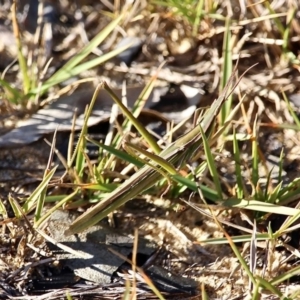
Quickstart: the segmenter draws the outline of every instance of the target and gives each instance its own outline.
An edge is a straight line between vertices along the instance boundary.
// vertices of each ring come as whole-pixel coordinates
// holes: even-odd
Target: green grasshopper
[[[150,188],[161,179],[163,175],[149,165],[145,165],[104,199],[96,205],[88,210],[74,221],[67,232],[69,234],[74,234],[80,232],[97,223],[118,208],[144,191]],[[181,166],[185,165],[190,157],[201,147],[202,141],[200,126],[207,136],[213,127],[215,118],[217,117],[223,104],[236,87],[243,76],[248,70],[234,83],[234,79],[237,67],[237,64],[225,87],[219,96],[204,115],[201,120],[198,120],[196,126],[190,131],[172,143],[159,154],[160,157],[169,163],[175,166]],[[160,165],[154,161],[150,163],[155,166],[160,169]]]

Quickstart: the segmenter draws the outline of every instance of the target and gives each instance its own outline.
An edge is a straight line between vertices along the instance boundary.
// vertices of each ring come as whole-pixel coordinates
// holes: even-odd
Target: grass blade
[[[55,166],[47,175],[40,184],[30,196],[26,201],[23,206],[24,213],[26,213],[30,211],[34,206],[36,203],[36,202],[43,191],[47,186],[52,178],[58,166]]]
[[[142,162],[131,155],[123,151],[119,150],[114,147],[106,145],[102,143],[96,141],[87,137],[86,139],[96,145],[102,148],[108,152],[121,159],[122,160],[135,165],[136,166],[140,168],[144,166],[144,162],[143,164]]]
[[[13,32],[16,40],[18,57],[19,64],[22,75],[23,81],[22,79],[23,85],[23,90],[24,94],[27,94],[30,89],[30,85],[31,85],[30,79],[28,73],[27,63],[25,58],[23,54],[22,45],[20,35],[19,27],[17,22],[16,9],[16,2],[14,2],[11,9],[12,15]]]
[[[130,44],[127,45],[114,50],[95,59],[86,62],[79,65],[79,63],[91,53],[93,49],[97,47],[115,28],[124,16],[121,15],[113,21],[91,40],[89,44],[85,46],[82,50],[71,59],[61,68],[48,79],[39,89],[35,89],[30,92],[34,94],[38,93],[42,94],[51,87],[79,74],[84,71],[96,66],[113,57],[120,53],[130,46]]]
[[[142,136],[148,143],[151,148],[157,154],[158,154],[162,151],[152,136],[148,132],[145,128],[133,115],[112,90],[109,87],[104,81],[103,83],[104,89],[107,91],[112,98],[118,105],[121,109],[124,114],[132,123]]]
[[[222,72],[223,70],[222,79],[222,89],[224,88],[230,77],[232,73],[232,52],[230,43],[231,41],[230,22],[230,18],[227,18],[226,20],[224,37],[223,44],[223,67]],[[232,108],[232,96],[230,95],[226,103],[222,108],[221,113],[221,125],[223,125]]]
[[[208,142],[204,132],[203,131],[200,125],[199,127],[202,137],[203,145],[206,157],[209,170],[214,182],[216,191],[217,191],[219,200],[223,200],[223,196],[221,184],[219,178],[218,171],[217,171],[213,156]]]
[[[243,181],[242,179],[241,164],[239,148],[236,136],[236,133],[234,129],[233,136],[233,151],[235,163],[236,183],[237,181],[236,187],[237,193],[237,197],[240,199],[242,199],[244,195]]]

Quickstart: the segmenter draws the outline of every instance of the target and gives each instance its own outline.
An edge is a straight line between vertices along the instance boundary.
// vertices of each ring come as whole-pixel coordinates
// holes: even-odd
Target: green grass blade
[[[96,141],[87,137],[86,139],[96,145],[102,148],[108,152],[112,154],[122,160],[135,165],[136,166],[140,168],[144,166],[144,162],[143,164],[142,162],[131,155],[114,147],[106,145],[102,143]]]
[[[196,7],[196,14],[193,26],[193,30],[192,33],[194,37],[196,37],[198,30],[202,17],[204,14],[203,10],[204,4],[204,0],[199,0]]]
[[[226,244],[230,242],[226,239],[228,238],[207,238],[209,239],[199,240],[198,243],[202,243],[211,245],[215,245]],[[242,235],[238,236],[231,236],[232,241],[235,243],[243,243],[250,242],[252,237],[252,235]],[[256,234],[256,240],[259,241],[266,241],[270,239],[270,238],[269,234],[265,233],[263,234]]]
[[[111,183],[103,183],[105,184],[99,183],[88,183],[84,184],[79,184],[78,187],[79,187],[86,190],[95,190],[100,191],[106,193],[107,193],[111,192],[119,186],[119,184]]]
[[[296,222],[300,217],[300,211],[299,209],[298,213],[297,213],[293,215],[292,214],[290,218],[289,218],[282,224],[280,228],[276,233],[276,235],[280,235],[284,233],[290,228],[292,224]]]
[[[289,112],[293,118],[294,121],[297,127],[297,130],[300,130],[300,121],[294,110],[291,106],[290,102],[287,97],[285,93],[283,91],[283,97],[287,105]]]
[[[145,128],[132,114],[128,109],[109,87],[105,82],[103,83],[104,87],[104,88],[118,105],[124,114],[132,123],[152,149],[158,155],[161,151],[160,147],[158,145],[153,137],[148,132]]]
[[[271,179],[273,168],[272,168],[268,174],[266,182],[265,187],[264,195],[263,196],[262,201],[270,202],[270,197],[269,188],[271,183]]]
[[[164,62],[160,64],[155,73],[151,78],[150,80],[144,88],[140,95],[139,96],[132,109],[132,113],[135,118],[137,118],[140,114],[145,104],[145,103],[150,96],[155,84],[160,71],[166,63],[166,61],[164,61]],[[125,122],[130,122],[130,119],[126,119]],[[126,125],[125,128],[126,130]]]
[[[247,264],[245,260],[240,252],[238,248],[232,240],[230,236],[224,231],[225,235],[226,233],[226,238],[227,238],[230,245],[233,251],[240,263],[243,268],[247,274],[252,283],[254,284],[256,283],[254,277]]]
[[[47,211],[36,223],[35,221],[34,228],[39,228],[39,227],[47,218],[51,216],[51,214],[61,207],[65,204],[67,203],[75,197],[79,190],[78,187],[74,192],[69,195],[68,195],[55,205],[48,210]]]
[[[157,70],[145,87],[134,104],[133,108],[132,109],[132,115],[137,119],[144,106],[152,91],[158,75],[162,67],[164,66],[165,62],[163,62],[158,68]],[[132,123],[130,119],[126,117],[122,125],[122,131],[126,133],[131,131]],[[112,143],[112,144],[116,146],[120,145],[121,142],[123,137],[119,132],[115,137]],[[151,144],[148,143],[150,146],[151,148]],[[152,150],[155,152],[154,148]]]
[[[283,38],[284,35],[285,27],[277,16],[276,12],[272,7],[269,2],[265,1],[264,4],[269,11],[269,15],[272,16],[272,20],[276,25],[277,31],[278,29],[281,34]]]
[[[0,85],[2,86],[6,93],[5,93],[11,103],[12,102],[13,104],[17,104],[22,100],[22,96],[21,94],[18,90],[14,88],[6,81],[2,79],[0,79]]]
[[[169,162],[159,156],[149,152],[135,145],[130,143],[126,143],[126,146],[134,149],[139,152],[145,156],[151,161],[151,160],[157,164],[159,166],[165,170],[171,175],[173,175],[177,174],[177,171],[173,165]]]
[[[116,49],[95,59],[86,62],[79,65],[80,62],[85,58],[112,32],[116,27],[121,20],[123,16],[122,15],[113,21],[106,27],[97,35],[77,54],[72,58],[61,68],[55,73],[46,81],[42,84],[41,88],[32,90],[31,93],[35,94],[39,92],[41,94],[47,90],[51,87],[79,74],[84,71],[94,67],[104,62],[120,53],[130,46],[130,44],[118,49]]]
[[[284,29],[283,38],[283,46],[282,46],[284,53],[287,53],[289,51],[288,48],[290,41],[289,36],[290,36],[292,21],[294,20],[296,11],[297,11],[296,7],[291,7],[288,13],[286,25]]]
[[[85,58],[98,46],[102,43],[105,39],[116,27],[119,23],[123,17],[123,15],[121,15],[110,23],[93,38],[79,53],[68,61],[64,66],[66,70],[70,70],[74,68]]]
[[[255,283],[257,284],[254,284],[253,292],[252,293],[252,300],[260,300],[260,287],[259,283]]]
[[[222,83],[222,89],[224,88],[230,77],[231,76],[233,67],[232,66],[232,52],[230,43],[231,41],[230,22],[230,18],[227,18],[226,20],[224,37],[223,42],[223,57],[222,80],[221,85]],[[228,116],[232,109],[232,96],[231,94],[223,107],[222,106],[221,115],[221,125],[223,125]]]
[[[206,292],[204,283],[202,283],[201,286],[201,300],[209,300],[209,298],[207,292]]]
[[[278,285],[284,282],[288,282],[289,279],[295,276],[299,276],[300,272],[300,266],[298,266],[294,268],[289,270],[288,272],[280,275],[276,277],[270,281],[270,284],[274,285]]]
[[[240,153],[237,139],[235,130],[234,129],[233,136],[233,151],[235,163],[236,182],[237,197],[240,199],[242,199],[244,195],[243,181],[242,177],[243,178],[241,170],[241,164]]]
[[[276,203],[280,201],[278,201],[279,199],[279,193],[282,188],[282,182],[280,182],[273,190],[271,194],[268,195],[266,199],[268,199],[267,201],[270,203]]]
[[[84,172],[86,160],[84,154],[85,149],[86,145],[85,138],[82,138],[78,144],[76,159],[75,168],[76,174],[77,174],[79,179],[82,181],[82,177]],[[82,182],[78,182],[76,183],[80,183]]]
[[[203,145],[206,157],[209,170],[214,182],[215,186],[215,188],[218,194],[219,200],[223,200],[223,196],[221,184],[219,179],[219,175],[214,161],[214,158],[211,151],[208,141],[203,130],[201,126],[199,126],[200,131],[202,136]]]
[[[257,276],[256,279],[260,285],[267,289],[274,294],[275,294],[279,297],[282,297],[282,293],[270,282],[269,282],[261,277]]]
[[[42,93],[49,89],[51,87],[60,83],[85,71],[97,66],[110,59],[122,52],[130,46],[130,44],[120,48],[116,49],[110,52],[92,60],[90,60],[79,65],[71,69],[68,69],[64,66],[60,69],[51,77],[44,83],[40,89],[40,93]],[[32,93],[34,93],[38,92],[38,90],[33,90]]]
[[[254,187],[255,191],[255,198],[257,194],[258,196],[257,187],[258,189],[259,172],[259,163],[258,146],[256,138],[256,133],[257,115],[256,117],[253,126],[252,148],[252,183]]]
[[[198,186],[195,182],[190,179],[182,176],[178,174],[177,175],[173,175],[169,177],[182,185],[186,186],[187,187],[191,190],[197,192]],[[217,202],[221,200],[218,195],[218,194],[214,189],[210,189],[209,187],[200,184],[200,188],[202,192],[204,197],[212,201]]]
[[[92,113],[93,108],[99,93],[100,89],[102,88],[102,84],[100,83],[96,88],[91,101],[90,105],[89,105],[87,110],[84,115],[84,120],[77,144],[73,153],[73,154],[68,163],[69,163],[69,168],[73,163],[75,159],[76,159],[78,155],[81,156],[83,156],[83,154],[78,153],[79,151],[79,147],[83,145],[82,142],[84,139],[84,137],[86,134],[88,126],[87,127],[88,120]],[[80,168],[78,164],[77,166],[77,171],[79,170],[80,172]],[[78,163],[79,165],[80,158],[78,159]]]
[[[221,204],[225,207],[235,207],[257,211],[261,212],[272,213],[289,216],[293,216],[297,214],[299,214],[300,210],[295,208],[284,206],[277,205],[265,202],[255,200],[235,199],[230,199],[226,200]]]
[[[36,203],[36,202],[43,191],[48,185],[54,174],[58,166],[56,166],[52,170],[51,169],[47,175],[40,184],[30,196],[26,201],[23,206],[23,209],[25,213],[29,212],[34,206]]]
[[[19,66],[21,71],[22,76],[23,90],[24,94],[27,94],[30,89],[31,82],[29,77],[27,64],[27,60],[26,60],[24,55],[23,54],[23,46],[21,40],[19,27],[17,22],[16,7],[16,3],[14,2],[11,9],[12,15],[12,20],[13,30],[16,41]]]
[[[67,196],[68,195],[62,194],[60,195],[56,195],[46,196],[45,201],[45,202],[50,203],[56,202],[61,200]]]
[[[18,219],[22,218],[23,216],[23,214],[21,210],[19,205],[18,205],[16,201],[11,195],[10,193],[8,196],[8,198],[9,202],[14,213],[14,216]]]
[[[281,151],[279,159],[279,164],[278,168],[279,166],[278,175],[278,182],[281,183],[282,181],[283,166],[284,158],[284,148],[282,148]],[[279,193],[278,196],[279,198]]]
[[[8,216],[6,208],[2,200],[0,198],[0,215],[4,216],[3,217],[3,219],[9,218],[8,217]]]
[[[41,192],[38,198],[37,202],[35,215],[34,220],[34,222],[36,222],[41,218],[42,212],[44,206],[47,190],[47,185]]]

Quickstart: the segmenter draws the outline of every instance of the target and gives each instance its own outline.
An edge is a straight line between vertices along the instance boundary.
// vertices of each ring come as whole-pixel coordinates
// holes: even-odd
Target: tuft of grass
[[[116,18],[100,32],[82,49],[64,65],[53,74],[44,82],[40,82],[38,78],[29,78],[28,73],[28,67],[22,48],[22,43],[20,39],[20,34],[15,15],[15,5],[13,5],[12,11],[14,12],[13,17],[14,31],[18,47],[18,59],[23,81],[23,90],[21,91],[14,87],[2,77],[0,81],[0,84],[6,92],[6,96],[9,101],[14,104],[22,104],[24,107],[28,101],[34,100],[37,96],[41,96],[47,92],[48,92],[51,87],[56,86],[65,81],[85,71],[93,68],[105,62],[114,57],[128,48],[130,44],[111,51],[96,58],[85,61],[84,60],[93,50],[101,44],[118,25],[124,17],[122,14]]]
[[[198,122],[195,128],[171,144],[161,152],[159,160],[155,160],[153,157],[149,157],[153,162],[156,168],[163,168],[168,171],[168,164],[178,165],[183,167],[191,158],[198,149],[202,147],[203,141],[201,138],[201,130],[208,135],[214,127],[215,120],[224,102],[237,85],[240,79],[234,84],[233,83],[235,73],[233,73],[223,91],[203,117]],[[161,173],[148,166],[144,166],[143,168],[128,180],[123,183],[118,189],[113,192],[104,200],[94,207],[87,213],[78,218],[70,227],[70,232],[79,232],[101,220],[116,209],[142,192],[149,189],[161,179]],[[166,163],[162,163],[164,159]],[[174,175],[178,174],[169,174]]]

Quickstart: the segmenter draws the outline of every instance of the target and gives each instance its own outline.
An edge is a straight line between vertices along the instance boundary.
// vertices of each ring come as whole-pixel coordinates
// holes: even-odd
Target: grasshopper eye
[[[178,213],[181,212],[185,211],[187,208],[186,206],[180,204],[176,204],[174,207],[174,211]]]

